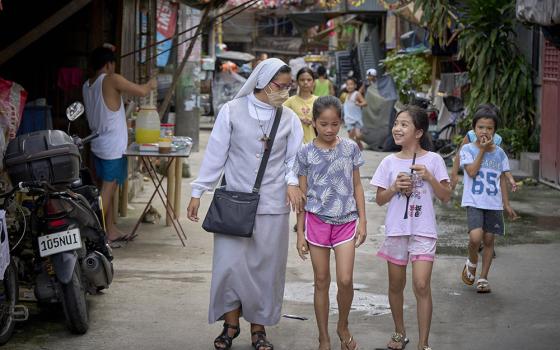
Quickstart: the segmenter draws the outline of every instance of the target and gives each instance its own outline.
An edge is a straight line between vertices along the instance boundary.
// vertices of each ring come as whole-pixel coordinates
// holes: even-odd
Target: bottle
[[[136,120],[135,139],[137,144],[152,143],[158,143],[160,136],[160,120],[159,115],[155,106],[151,105],[146,105],[141,107]]]

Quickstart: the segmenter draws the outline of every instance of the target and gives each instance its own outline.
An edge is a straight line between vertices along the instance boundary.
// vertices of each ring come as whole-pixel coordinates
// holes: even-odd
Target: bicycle
[[[466,115],[462,99],[454,96],[447,96],[443,98],[443,100],[446,107],[451,113],[450,122],[444,126],[439,130],[431,132],[432,140],[434,147],[434,151],[441,155],[446,161],[452,158],[457,153],[458,148],[454,141],[455,137],[459,135],[458,124]]]

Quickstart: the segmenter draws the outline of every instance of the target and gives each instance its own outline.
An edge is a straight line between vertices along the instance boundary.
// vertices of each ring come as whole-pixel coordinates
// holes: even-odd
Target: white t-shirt
[[[485,152],[481,166],[476,178],[472,178],[465,172],[463,179],[464,187],[463,191],[462,204],[463,207],[473,207],[481,209],[496,210],[503,210],[503,204],[500,183],[500,177],[503,172],[510,171],[509,161],[507,155],[499,146],[495,146],[496,148],[493,152]],[[475,142],[462,146],[460,153],[460,166],[464,167],[473,163],[480,151]]]
[[[437,238],[437,227],[433,203],[434,195],[434,191],[431,185],[420,178],[415,178],[413,181],[413,191],[409,199],[408,208],[406,206],[407,199],[405,195],[398,192],[390,199],[385,222],[385,232],[387,236],[399,236],[414,235],[432,238]],[[412,159],[402,159],[393,154],[384,158],[376,170],[370,183],[375,186],[387,189],[394,183],[399,173],[402,172],[410,173],[410,167],[412,164]],[[429,152],[422,156],[417,156],[416,160],[416,164],[423,164],[430,171],[438,182],[446,180],[449,181],[449,177],[447,171],[444,160],[439,154],[433,152]],[[405,210],[408,210],[408,218],[404,219]]]

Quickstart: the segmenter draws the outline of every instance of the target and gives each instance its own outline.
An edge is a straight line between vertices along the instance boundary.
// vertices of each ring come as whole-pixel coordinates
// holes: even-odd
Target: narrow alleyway
[[[197,224],[189,223],[184,216],[182,222],[189,237],[186,248],[182,248],[172,228],[157,224],[142,224],[139,238],[114,252],[115,279],[111,287],[101,295],[89,296],[90,316],[90,331],[82,337],[69,334],[64,326],[64,316],[58,307],[40,308],[33,306],[30,321],[17,325],[13,339],[3,348],[24,350],[101,349],[137,350],[146,349],[177,349],[202,350],[213,349],[212,341],[222,327],[207,324],[207,308],[211,274],[212,238]],[[558,277],[560,243],[500,246],[490,277],[494,293],[481,295],[463,285],[459,276],[464,260],[463,256],[449,255],[456,251],[447,247],[453,242],[459,252],[466,245],[466,235],[461,241],[461,232],[465,219],[457,209],[440,207],[440,224],[445,232],[449,226],[451,234],[441,233],[442,251],[435,263],[432,282],[434,311],[430,344],[435,349],[535,349],[538,342],[539,348],[556,349],[560,340],[560,305],[556,297],[560,284]],[[387,284],[385,264],[374,255],[383,237],[382,224],[385,211],[373,202],[373,190],[368,184],[368,242],[358,250],[355,276],[356,290],[350,328],[363,349],[383,348],[393,329],[386,294]],[[317,336],[312,305],[312,270],[309,261],[301,262],[294,247],[289,253],[286,292],[283,313],[302,316],[308,320],[283,318],[279,325],[268,329],[269,336],[276,349],[315,349]],[[537,213],[549,217],[558,217],[559,194],[545,187],[521,188],[513,203],[526,218],[508,226],[517,243],[550,242],[558,239],[558,224],[531,218]],[[405,293],[405,316],[411,349],[416,346],[417,336],[415,302],[410,284]],[[365,151],[366,164],[362,170],[363,182],[367,184],[373,171],[385,154]],[[147,195],[147,191],[131,203],[134,208],[129,217],[120,220],[121,225],[131,229]],[[250,350],[248,325],[243,323],[240,337],[235,340],[233,349]],[[336,327],[335,290],[333,285],[332,296],[331,336],[334,349],[339,346],[335,331]],[[196,175],[202,156],[201,152],[193,155],[189,161],[192,173]],[[184,205],[188,199],[190,179],[184,179]],[[205,212],[212,196],[208,194],[203,197],[201,213]],[[202,149],[208,137],[208,132],[201,132]],[[295,234],[291,233],[291,246],[295,247]]]

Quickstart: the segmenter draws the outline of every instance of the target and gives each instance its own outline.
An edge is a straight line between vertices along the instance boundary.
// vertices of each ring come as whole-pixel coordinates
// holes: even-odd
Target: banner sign
[[[157,3],[157,17],[156,15],[157,24],[156,41],[159,41],[173,37],[175,35],[177,20],[177,5],[167,0],[159,0]],[[168,62],[173,41],[174,40],[169,40],[161,44],[157,45],[157,66],[162,67],[166,66]]]

